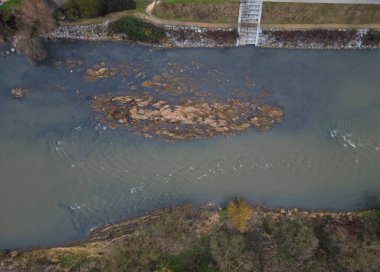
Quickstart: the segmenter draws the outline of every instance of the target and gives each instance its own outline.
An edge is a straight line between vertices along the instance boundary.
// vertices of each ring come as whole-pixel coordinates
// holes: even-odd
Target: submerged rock
[[[11,90],[11,95],[16,99],[21,99],[25,97],[27,92],[27,90],[22,88],[16,88]]]
[[[93,81],[97,81],[95,80],[102,79],[112,77],[116,75],[120,72],[120,69],[116,68],[114,68],[106,67],[104,63],[100,63],[102,64],[96,64],[94,65],[90,68],[86,70],[85,75],[86,80]]]
[[[178,104],[171,104],[167,101],[158,99],[148,95],[122,95],[118,96],[108,95],[94,97],[91,106],[98,114],[98,119],[103,123],[113,128],[120,126],[130,126],[135,132],[147,137],[158,136],[170,140],[189,140],[207,138],[224,135],[224,136],[246,132],[249,128],[254,127],[260,130],[268,130],[276,123],[281,123],[284,113],[281,108],[273,105],[259,105],[255,103],[246,102],[239,99],[229,99],[226,101],[217,101],[209,102],[201,101],[183,100]]]
[[[143,82],[142,82],[141,86],[146,87],[151,87],[162,88],[166,88],[169,86],[166,84],[157,82],[149,81],[145,81]]]

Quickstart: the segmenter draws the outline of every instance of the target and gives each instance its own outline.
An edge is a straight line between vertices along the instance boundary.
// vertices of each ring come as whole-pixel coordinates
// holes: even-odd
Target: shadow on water
[[[380,191],[376,192],[371,192],[365,191],[363,194],[363,200],[359,202],[358,206],[362,209],[379,209],[380,207]]]

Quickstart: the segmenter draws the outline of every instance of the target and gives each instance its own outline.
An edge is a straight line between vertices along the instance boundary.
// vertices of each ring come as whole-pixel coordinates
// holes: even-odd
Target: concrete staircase
[[[260,27],[262,11],[262,4],[263,0],[241,0],[240,4],[238,22],[238,29],[239,37],[236,45],[243,45],[250,44],[257,45],[260,32]]]

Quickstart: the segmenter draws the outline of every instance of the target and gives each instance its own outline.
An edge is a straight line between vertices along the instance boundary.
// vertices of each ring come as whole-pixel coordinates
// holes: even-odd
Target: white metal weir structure
[[[262,9],[263,0],[241,0],[239,9],[238,24],[238,31],[239,37],[237,41],[237,45],[244,45],[249,44],[258,45],[259,36],[260,32],[260,25],[261,21]]]

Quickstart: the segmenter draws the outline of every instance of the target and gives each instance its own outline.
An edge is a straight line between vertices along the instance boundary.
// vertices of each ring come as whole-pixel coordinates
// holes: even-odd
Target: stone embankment
[[[212,28],[212,29],[197,27],[166,25],[160,25],[156,26],[163,29],[165,33],[165,39],[159,44],[154,44],[152,45],[167,47],[230,47],[235,46],[237,37],[236,29],[230,28]],[[72,26],[60,26],[55,31],[44,36],[45,37],[51,39],[63,39],[82,40],[95,41],[114,40],[118,41],[123,40],[128,40],[128,36],[124,34],[114,34],[109,30],[109,26],[112,21],[107,21],[100,24],[95,24]]]
[[[212,29],[197,27],[175,26],[168,25],[164,27],[166,35],[167,41],[163,46],[182,47],[232,47],[236,45],[236,40],[238,35],[236,29],[232,28],[212,28]]]
[[[122,39],[122,35],[116,36],[110,36],[108,28],[110,21],[106,21],[106,22],[99,24],[78,25],[62,26],[58,27],[55,31],[46,35],[45,37],[55,39],[53,38],[64,39],[83,40],[94,41],[111,40]]]
[[[281,29],[271,29],[267,30],[262,30],[259,40],[258,47],[281,48],[308,49],[380,49],[380,30],[358,29],[302,29],[304,30],[296,29],[291,29],[287,30]]]
[[[315,49],[376,49],[380,48],[380,30],[356,29],[271,29],[267,29],[261,31],[257,47],[276,48]],[[231,28],[216,28],[211,29],[198,27],[163,25],[162,27],[165,33],[165,39],[159,44],[153,44],[154,46],[171,47],[234,47],[238,38],[237,29]],[[109,27],[110,21],[99,24],[95,24],[74,26],[61,26],[55,31],[44,36],[51,39],[66,39],[96,41],[114,40],[119,41],[124,40],[128,40],[128,36],[124,34],[114,34],[109,31]]]

